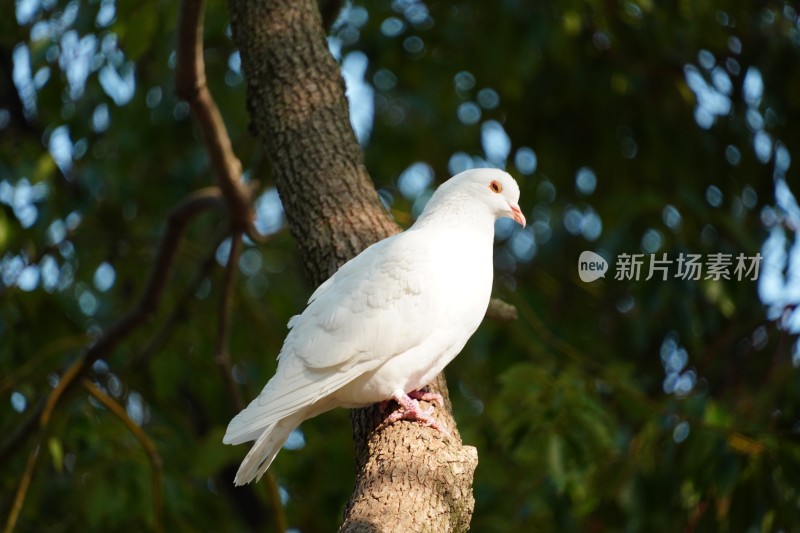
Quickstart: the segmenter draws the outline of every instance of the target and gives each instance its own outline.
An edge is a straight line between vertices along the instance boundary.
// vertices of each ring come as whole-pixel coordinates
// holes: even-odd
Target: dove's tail
[[[239,467],[234,482],[236,486],[244,485],[254,480],[258,481],[266,471],[288,438],[290,433],[303,421],[305,417],[299,417],[295,414],[268,425],[263,431]]]

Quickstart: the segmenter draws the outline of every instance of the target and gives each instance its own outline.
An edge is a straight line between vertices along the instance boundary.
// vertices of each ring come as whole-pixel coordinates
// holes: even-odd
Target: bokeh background
[[[501,221],[497,226],[495,294],[518,307],[519,318],[511,324],[487,320],[447,372],[455,413],[464,441],[478,448],[473,531],[794,531],[800,530],[800,308],[800,254],[797,162],[800,152],[800,25],[796,3],[771,0],[655,2],[651,0],[477,1],[347,1],[329,32],[330,49],[343,66],[353,123],[380,196],[400,225],[409,226],[439,182],[475,165],[504,167],[519,180],[528,228]],[[59,382],[59,373],[134,303],[144,287],[169,210],[190,192],[214,183],[197,126],[173,90],[178,2],[119,0],[19,0],[5,5],[0,37],[0,446]],[[44,434],[16,531],[147,530],[162,512],[169,530],[274,530],[276,521],[266,487],[234,491],[230,479],[247,448],[222,446],[221,437],[234,411],[213,360],[223,269],[230,247],[223,215],[209,213],[191,224],[155,317],[91,369],[90,377],[152,441],[163,466],[155,469],[135,433],[81,388],[61,402]],[[264,154],[249,132],[240,58],[231,40],[226,4],[215,0],[206,7],[205,47],[208,81],[250,182],[259,181],[256,226],[267,242],[247,241],[238,263],[230,343],[235,383],[251,399],[272,374],[288,317],[300,311],[313,288],[303,279]],[[347,412],[339,409],[301,426],[272,467],[287,523],[298,532],[335,529],[353,485],[353,452]],[[731,253],[730,279],[680,279],[674,262],[667,276],[646,280],[650,258]],[[5,455],[0,468],[0,512],[6,521],[37,435]],[[611,263],[606,277],[588,284],[578,278],[578,256],[585,250],[597,251]],[[640,279],[614,279],[619,254],[645,254]],[[762,257],[757,278],[737,279],[733,269],[737,255]],[[163,483],[162,497],[153,502],[153,476]]]

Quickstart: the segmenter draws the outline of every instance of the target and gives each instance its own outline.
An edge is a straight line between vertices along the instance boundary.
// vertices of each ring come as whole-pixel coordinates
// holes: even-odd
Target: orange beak
[[[515,204],[509,202],[509,206],[513,214],[513,219],[518,223],[524,228],[526,225],[526,218],[522,213],[519,206]]]

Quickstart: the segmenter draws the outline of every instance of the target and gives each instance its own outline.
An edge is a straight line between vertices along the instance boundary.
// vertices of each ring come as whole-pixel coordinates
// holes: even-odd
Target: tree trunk
[[[321,284],[345,262],[369,245],[400,230],[383,207],[368,174],[350,122],[339,66],[330,54],[315,0],[229,0],[233,35],[241,54],[243,71],[248,87],[248,103],[253,129],[267,151],[275,181],[307,275],[315,285]],[[477,450],[462,445],[447,400],[447,409],[437,408],[436,417],[454,436],[446,440],[439,432],[408,421],[378,428],[383,416],[377,406],[352,411],[357,473],[356,486],[348,506],[341,531],[462,531],[468,529],[473,507],[472,480],[477,461]],[[443,375],[432,382],[431,389],[448,398]]]

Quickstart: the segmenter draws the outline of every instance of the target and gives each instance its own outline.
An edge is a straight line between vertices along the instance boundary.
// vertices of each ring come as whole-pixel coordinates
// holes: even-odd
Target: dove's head
[[[519,207],[520,189],[514,178],[502,170],[490,168],[480,168],[465,171],[456,175],[439,187],[436,194],[459,195],[467,195],[471,198],[487,206],[496,219],[507,217],[513,219],[524,227],[526,224],[526,220]]]

